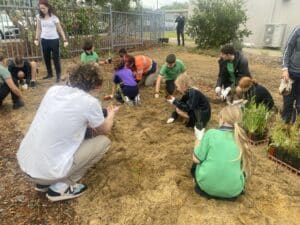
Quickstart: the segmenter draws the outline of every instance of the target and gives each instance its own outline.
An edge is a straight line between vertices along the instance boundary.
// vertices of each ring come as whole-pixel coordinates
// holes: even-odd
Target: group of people
[[[35,185],[35,190],[46,193],[47,198],[54,202],[79,197],[88,187],[78,182],[89,168],[101,159],[108,150],[111,142],[106,135],[111,131],[115,115],[120,107],[110,106],[104,109],[98,99],[92,96],[90,92],[101,88],[103,78],[98,64],[105,63],[100,61],[94,49],[92,42],[86,41],[83,47],[84,51],[80,57],[81,63],[70,71],[68,85],[54,86],[47,91],[25,136],[20,145],[17,155],[18,162],[21,169]],[[114,72],[112,80],[115,84],[110,98],[115,97],[122,102],[130,101],[137,104],[139,100],[139,88],[141,84],[152,84],[149,80],[156,81],[154,97],[159,99],[161,95],[160,86],[163,79],[165,83],[166,101],[174,106],[174,111],[166,123],[172,123],[180,116],[187,120],[186,126],[194,128],[196,139],[193,154],[193,165],[191,171],[195,181],[195,189],[197,193],[220,198],[233,199],[244,192],[245,182],[251,171],[250,154],[246,134],[240,125],[242,118],[242,110],[240,106],[231,104],[222,109],[219,115],[219,128],[204,131],[211,117],[211,108],[208,98],[197,87],[193,86],[193,81],[186,71],[186,65],[173,54],[169,54],[157,77],[156,76],[157,63],[149,57],[142,55],[130,56],[125,49],[120,49],[119,54],[120,58],[114,60]],[[221,56],[219,62],[219,73],[215,91],[220,98],[232,102],[231,98],[235,92],[237,97],[248,100],[254,99],[256,104],[264,104],[270,111],[274,106],[274,102],[269,91],[252,78],[248,66],[248,62],[245,56],[230,45],[224,45],[221,50]],[[58,35],[50,35],[54,28],[60,32],[66,46],[68,44],[66,40],[58,19],[51,11],[51,7],[48,2],[40,0],[39,5],[39,11],[36,44],[41,42],[47,71],[46,79],[52,78],[51,63],[49,67],[49,52],[53,52],[54,59],[58,82],[60,79],[59,46]],[[10,91],[13,99],[13,107],[18,108],[24,105],[18,85],[28,84],[35,87],[35,74],[36,68],[34,64],[26,63],[19,58],[15,58],[8,70],[5,66],[5,59],[4,54],[0,52],[0,105]],[[300,28],[297,28],[290,37],[284,56],[283,77],[285,81],[292,79],[292,86],[290,91],[284,98],[283,118],[289,123],[292,102],[296,101],[296,107],[299,112],[300,42]],[[176,88],[183,96],[179,99],[173,97]],[[28,67],[22,71],[13,68]],[[32,75],[28,74],[29,67]]]

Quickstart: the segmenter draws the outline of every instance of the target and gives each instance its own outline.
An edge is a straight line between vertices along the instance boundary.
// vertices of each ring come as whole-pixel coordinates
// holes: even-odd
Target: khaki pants
[[[73,164],[68,173],[66,177],[60,179],[54,180],[48,180],[32,178],[30,179],[35,183],[43,185],[49,185],[54,184],[58,182],[63,182],[71,185],[75,183],[82,178],[86,171],[101,159],[108,150],[110,146],[111,142],[106,136],[100,135],[90,139],[84,140],[77,150],[74,155]]]

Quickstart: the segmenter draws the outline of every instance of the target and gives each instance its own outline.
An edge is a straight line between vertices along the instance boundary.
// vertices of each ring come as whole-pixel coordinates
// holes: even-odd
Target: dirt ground
[[[191,157],[194,141],[193,130],[185,127],[182,121],[171,124],[165,124],[173,108],[163,98],[153,99],[154,87],[141,88],[142,105],[137,107],[122,106],[116,117],[116,121],[110,136],[112,143],[111,148],[104,158],[87,173],[83,180],[89,187],[88,192],[76,200],[59,203],[51,203],[41,194],[35,192],[16,164],[15,153],[22,138],[28,128],[44,94],[54,81],[40,81],[37,87],[24,92],[26,107],[17,111],[12,111],[10,99],[6,100],[0,112],[1,117],[0,168],[1,179],[0,190],[0,225],[21,224],[70,224],[111,225],[124,224],[128,225],[153,224],[161,225],[210,224],[271,224],[299,224],[300,212],[300,181],[299,177],[270,161],[266,155],[266,146],[257,147],[252,149],[254,157],[254,169],[253,176],[248,180],[246,193],[233,202],[203,198],[194,193],[194,184],[190,175]],[[149,55],[162,65],[167,54],[174,53],[185,62],[189,73],[195,81],[195,85],[210,98],[213,112],[209,127],[217,126],[217,113],[224,105],[216,100],[213,89],[217,74],[217,58],[192,53],[187,49],[180,47],[166,46],[133,53]],[[251,54],[249,58],[250,69],[255,78],[271,90],[278,106],[281,106],[281,97],[277,94],[278,78],[281,72],[276,58],[258,58]],[[103,69],[105,81],[100,93],[95,93],[105,106],[112,102],[102,102],[103,96],[109,93],[112,67],[104,64]],[[69,62],[65,61],[63,65],[65,70]],[[44,75],[41,67],[40,78]]]

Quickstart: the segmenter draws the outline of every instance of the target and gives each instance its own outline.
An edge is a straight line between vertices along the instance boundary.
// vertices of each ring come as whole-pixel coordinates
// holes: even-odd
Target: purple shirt
[[[122,68],[122,69],[115,71],[114,78],[113,77],[113,82],[117,84],[122,83],[123,85],[130,86],[136,86],[137,84],[134,78],[133,74],[131,70],[126,68]]]

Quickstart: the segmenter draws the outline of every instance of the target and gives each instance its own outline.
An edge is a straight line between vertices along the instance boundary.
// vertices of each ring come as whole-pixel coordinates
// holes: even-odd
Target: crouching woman
[[[242,118],[242,114],[241,109],[237,106],[227,106],[221,110],[220,114],[219,123],[220,127],[217,129],[211,129],[204,134],[200,144],[198,143],[194,149],[192,173],[195,179],[196,183],[195,191],[198,193],[218,198],[233,199],[240,195],[243,192],[245,184],[245,175],[248,175],[249,171],[250,152],[247,143],[247,139],[244,131],[238,124]]]

